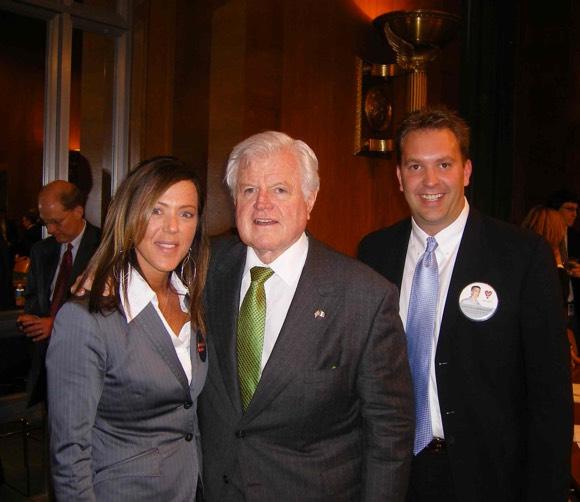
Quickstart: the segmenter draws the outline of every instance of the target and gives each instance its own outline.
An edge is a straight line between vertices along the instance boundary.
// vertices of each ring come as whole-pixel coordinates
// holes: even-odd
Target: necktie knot
[[[434,252],[438,246],[438,244],[435,238],[433,237],[428,237],[426,243],[426,249],[425,254],[429,254]]]
[[[438,246],[437,240],[433,237],[428,237],[427,239],[425,252],[423,256],[423,266],[427,267],[431,267],[436,261],[435,255],[435,251]]]
[[[429,237],[427,238],[426,247],[426,253],[432,253],[437,248],[438,244],[435,238],[433,237]]]
[[[251,281],[252,283],[263,284],[271,277],[274,273],[272,269],[268,267],[255,266],[250,269]]]

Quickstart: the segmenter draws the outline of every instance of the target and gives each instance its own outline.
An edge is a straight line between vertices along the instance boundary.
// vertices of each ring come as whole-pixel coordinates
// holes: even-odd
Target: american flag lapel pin
[[[315,311],[314,316],[316,318],[324,318],[326,314],[325,313],[324,311],[319,309]]]

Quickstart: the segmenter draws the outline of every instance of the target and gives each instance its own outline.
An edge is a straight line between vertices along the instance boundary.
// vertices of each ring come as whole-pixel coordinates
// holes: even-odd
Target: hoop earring
[[[194,260],[192,259],[191,254],[191,247],[188,251],[188,253],[182,263],[180,270],[180,274],[179,274],[183,282],[185,282],[184,273],[185,266],[190,262],[188,261],[192,261],[193,265],[193,277],[192,282],[194,282],[196,278],[196,264]]]

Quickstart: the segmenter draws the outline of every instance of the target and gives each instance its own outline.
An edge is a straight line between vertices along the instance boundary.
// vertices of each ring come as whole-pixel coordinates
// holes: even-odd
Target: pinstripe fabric
[[[236,364],[236,329],[241,283],[247,248],[233,238],[213,248],[207,287],[208,317],[208,352],[210,360],[208,382],[200,401],[200,421],[204,451],[204,486],[207,502],[292,502],[297,501],[338,502],[365,501],[404,502],[413,438],[413,400],[404,333],[397,310],[397,294],[395,288],[365,266],[331,250],[309,237],[308,255],[296,291],[275,345],[247,410],[243,413],[239,394]]]
[[[56,496],[59,501],[101,501],[105,502],[154,501],[193,501],[200,467],[199,431],[196,414],[196,400],[205,380],[207,364],[201,362],[192,343],[192,382],[190,386],[163,324],[150,303],[130,324],[117,312],[105,316],[88,314],[85,304],[67,303],[57,316],[47,358],[52,471]]]
[[[50,305],[50,289],[60,258],[60,245],[52,236],[34,244],[31,250],[31,267],[27,277],[25,312],[43,317],[49,315]],[[27,385],[28,407],[46,400],[46,384],[45,357],[49,339],[34,344],[32,361]],[[87,222],[84,234],[74,260],[69,284],[67,290],[71,287],[73,280],[84,271],[98,246],[100,238],[100,230]]]

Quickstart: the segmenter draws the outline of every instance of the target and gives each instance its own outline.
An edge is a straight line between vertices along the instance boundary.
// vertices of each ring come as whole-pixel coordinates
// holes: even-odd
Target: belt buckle
[[[434,437],[427,447],[427,449],[431,451],[438,452],[442,451],[446,449],[446,444],[445,439],[436,437]]]

